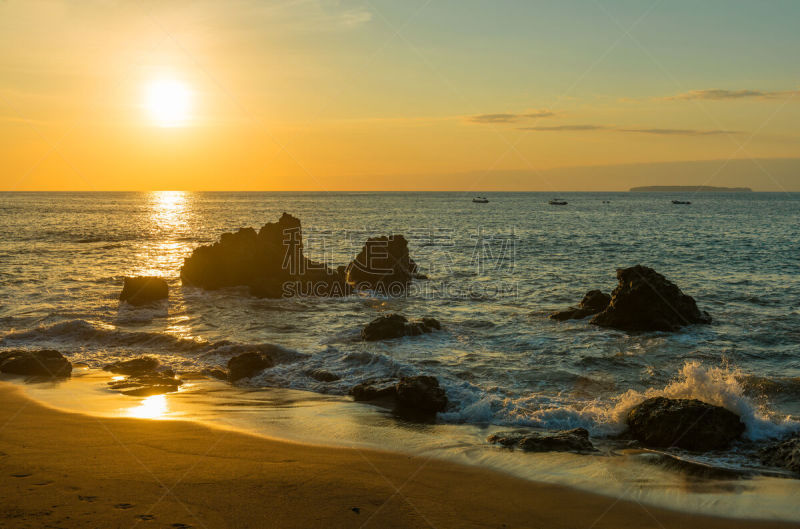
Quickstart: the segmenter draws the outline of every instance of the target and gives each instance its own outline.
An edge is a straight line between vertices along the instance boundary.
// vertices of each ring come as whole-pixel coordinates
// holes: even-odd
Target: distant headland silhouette
[[[752,192],[752,189],[748,187],[726,187],[704,186],[641,186],[630,188],[629,192]]]

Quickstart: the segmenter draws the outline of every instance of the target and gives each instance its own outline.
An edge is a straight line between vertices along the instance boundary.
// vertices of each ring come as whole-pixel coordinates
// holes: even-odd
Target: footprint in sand
[[[134,505],[133,504],[125,503],[122,503],[114,505],[114,508],[119,509],[129,509],[134,507]]]
[[[187,524],[179,523],[174,523],[170,526],[177,529],[189,529],[193,526]]]
[[[137,515],[136,518],[143,521],[150,521],[155,519],[155,516],[151,514],[144,514],[140,515]]]
[[[95,496],[87,496],[79,495],[78,498],[80,501],[93,502],[97,500],[97,497]]]
[[[27,473],[19,473],[15,474],[11,474],[11,476],[17,478],[22,478],[29,477],[33,474]]]
[[[52,480],[48,480],[39,482],[32,484],[35,486],[45,486],[54,483]]]

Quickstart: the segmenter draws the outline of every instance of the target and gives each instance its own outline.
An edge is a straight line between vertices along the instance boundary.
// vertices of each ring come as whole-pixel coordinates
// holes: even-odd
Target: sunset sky
[[[642,183],[652,165],[602,169],[592,178],[580,167],[708,161],[647,184],[747,185],[762,190],[800,190],[796,159],[800,142],[800,1],[618,1],[334,0],[124,1],[0,0],[0,190],[362,190],[622,189]]]

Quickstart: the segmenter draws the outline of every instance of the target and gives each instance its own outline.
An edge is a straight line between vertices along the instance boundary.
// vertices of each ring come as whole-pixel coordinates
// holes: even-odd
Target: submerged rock
[[[166,282],[163,278],[152,276],[141,276],[137,277],[124,277],[123,288],[119,299],[133,305],[138,306],[168,298],[168,286]]]
[[[673,283],[651,268],[638,265],[633,267],[617,270],[618,285],[612,293],[611,300],[607,307],[590,321],[598,325],[628,331],[674,331],[685,325],[701,323],[707,324],[712,321],[708,313],[699,310],[694,299],[684,293]]]
[[[581,319],[591,315],[596,314],[604,310],[609,304],[611,300],[611,296],[598,290],[593,290],[586,293],[577,308],[573,307],[563,311],[552,313],[549,317],[554,320],[563,321],[571,319]]]
[[[117,361],[104,366],[103,370],[116,374],[127,375],[139,375],[154,371],[159,367],[160,362],[157,358],[150,356],[143,356],[138,358],[122,361]]]
[[[404,377],[400,379],[396,386],[397,402],[399,407],[425,413],[429,413],[434,414],[445,410],[447,406],[448,402],[444,389],[441,388],[437,379],[433,376],[417,375],[419,376]]]
[[[356,257],[345,269],[348,283],[359,289],[370,289],[383,291],[391,295],[402,295],[413,278],[421,277],[417,272],[417,265],[409,256],[407,240],[401,235],[392,235],[369,238],[360,252]]]
[[[397,338],[405,336],[414,336],[442,329],[437,319],[425,317],[420,321],[415,321],[409,322],[404,316],[397,314],[380,315],[370,322],[361,332],[362,339],[368,341],[373,341]]]
[[[234,357],[229,360],[227,366],[229,374],[229,381],[234,382],[244,378],[249,378],[259,373],[265,369],[275,366],[272,357],[262,352],[247,352]]]
[[[645,446],[662,448],[677,447],[695,451],[720,450],[726,448],[745,431],[745,426],[737,415],[727,409],[709,404],[696,399],[671,399],[663,397],[655,397],[646,400],[630,410],[626,420],[631,435]]]
[[[540,452],[559,451],[582,452],[591,452],[596,450],[589,439],[589,432],[583,428],[547,433],[525,432],[501,432],[491,435],[487,438],[488,442],[508,447],[517,447],[525,451]]]
[[[769,445],[761,449],[759,455],[762,463],[769,466],[785,468],[794,472],[800,473],[800,434],[796,434],[789,438]]]
[[[248,286],[252,295],[260,297],[275,298],[298,296],[341,296],[349,294],[351,290],[346,282],[343,268],[332,269],[323,264],[312,261],[304,256],[300,220],[285,212],[277,222],[265,224],[258,232],[251,228],[242,228],[234,233],[226,233],[221,236],[220,241],[213,244],[196,248],[190,257],[185,258],[181,273],[183,283],[210,290],[235,286]]]
[[[138,396],[142,397],[174,392],[184,383],[171,372],[162,372],[131,376],[121,380],[108,382],[110,389],[118,391],[124,395],[131,396]]]
[[[31,351],[15,350],[0,352],[0,372],[9,374],[53,378],[64,378],[71,376],[72,364],[60,352],[53,350],[45,350]]]

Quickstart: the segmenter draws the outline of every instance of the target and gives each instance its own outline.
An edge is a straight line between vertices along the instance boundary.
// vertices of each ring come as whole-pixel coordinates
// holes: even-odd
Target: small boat
[[[473,198],[472,201],[474,203],[487,203],[490,201],[485,197],[478,197],[480,196]]]
[[[548,203],[551,205],[559,205],[559,206],[568,204],[566,200],[555,198],[551,199]]]
[[[684,201],[676,200],[672,200],[672,203],[675,204],[689,205],[692,203],[689,201]]]

